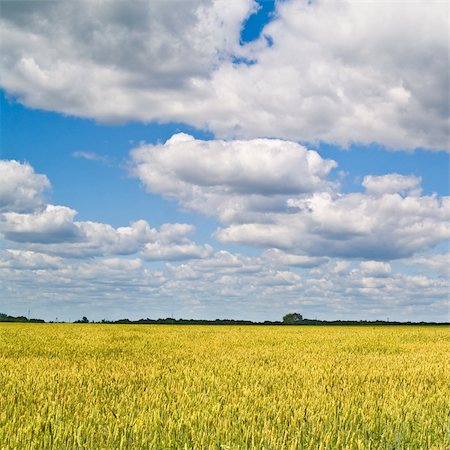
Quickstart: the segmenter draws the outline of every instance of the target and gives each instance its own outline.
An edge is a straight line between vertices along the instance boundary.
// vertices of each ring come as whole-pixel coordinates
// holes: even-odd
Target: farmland
[[[207,326],[56,324],[0,324],[0,449],[270,449],[398,449],[449,448],[448,421],[450,406],[448,399],[448,378],[449,330],[445,327],[397,327]]]

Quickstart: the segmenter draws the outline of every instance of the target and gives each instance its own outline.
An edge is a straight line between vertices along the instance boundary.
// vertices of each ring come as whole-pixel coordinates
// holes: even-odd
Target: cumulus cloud
[[[192,242],[180,244],[163,244],[160,242],[146,244],[142,254],[143,258],[150,261],[153,260],[163,260],[168,261],[183,260],[197,258],[205,258],[211,255],[213,250],[211,246],[208,245],[200,246]]]
[[[128,226],[115,228],[108,224],[85,221],[73,221],[76,211],[60,206],[47,205],[46,209],[39,214],[18,214],[12,213],[4,214],[3,220],[0,224],[0,232],[10,245],[18,245],[26,243],[28,248],[34,251],[67,257],[83,258],[110,255],[126,255],[139,254],[144,258],[150,261],[165,260],[178,260],[207,257],[211,252],[211,247],[207,245],[198,245],[185,236],[192,231],[192,227],[182,224],[165,224],[159,230],[151,227],[145,220],[134,221]]]
[[[75,210],[62,206],[46,205],[45,209],[31,213],[22,213],[8,212],[3,214],[0,224],[0,231],[6,239],[18,242],[45,243],[70,242],[78,240],[81,236],[80,232],[73,220],[76,214]]]
[[[165,2],[157,1],[108,2],[85,0],[77,2],[6,2],[2,7],[2,66],[0,82],[8,91],[17,95],[29,106],[61,111],[70,114],[92,117],[105,121],[140,120],[172,120],[187,116],[187,104],[205,94],[196,85],[196,79],[207,79],[211,72],[238,42],[242,22],[256,7],[252,0],[231,3],[223,0],[208,0]]]
[[[336,163],[322,158],[315,152],[293,142],[267,139],[224,141],[219,140],[201,141],[184,134],[177,134],[163,144],[142,146],[132,152],[132,171],[144,184],[149,191],[178,201],[183,207],[217,217],[222,225],[214,236],[223,243],[243,244],[277,248],[298,256],[319,257],[343,257],[381,260],[403,258],[433,247],[449,238],[450,201],[447,197],[421,196],[420,178],[412,175],[389,174],[365,177],[362,183],[366,192],[340,194],[338,185],[329,182],[329,173]]]
[[[12,160],[0,160],[0,213],[7,212],[29,212],[45,204],[44,193],[51,185],[46,175],[36,174],[31,166],[27,163],[22,163]]]
[[[0,161],[0,173],[3,177],[0,186],[0,234],[10,245],[19,247],[24,246],[35,254],[46,254],[80,258],[89,256],[126,255],[141,253],[147,260],[171,260],[208,257],[212,251],[209,245],[198,245],[186,237],[194,231],[194,226],[187,224],[164,224],[158,229],[153,228],[144,220],[133,221],[129,226],[115,228],[108,224],[89,221],[75,221],[77,211],[65,206],[47,204],[42,196],[42,191],[50,186],[49,180],[43,175],[35,174],[31,166],[13,161]]]
[[[408,265],[419,268],[423,271],[431,271],[440,274],[448,278],[450,274],[450,252],[448,249],[446,252],[442,252],[427,254],[418,255],[412,258],[407,259],[402,261],[403,264]]]
[[[263,30],[259,40],[239,46],[239,34],[244,21],[255,8],[253,1],[230,2],[218,0],[167,2],[107,2],[86,0],[79,2],[6,2],[2,5],[0,85],[27,105],[110,122],[131,120],[184,122],[199,127],[207,127],[220,137],[234,138],[277,137],[308,142],[326,141],[343,145],[376,142],[394,149],[448,149],[448,36],[447,5],[440,1],[362,2],[329,0],[276,2],[276,17]]]
[[[263,254],[263,259],[267,262],[275,264],[289,266],[305,268],[309,268],[316,267],[327,262],[328,258],[318,257],[313,257],[305,255],[291,254],[284,252],[278,249],[272,248],[273,249],[266,250]]]
[[[391,267],[389,263],[382,262],[378,261],[364,261],[360,263],[360,268],[365,275],[375,277],[383,277],[389,275],[391,272]]]
[[[78,260],[52,256],[27,250],[0,250],[0,307],[5,298],[17,308],[31,308],[41,311],[47,307],[52,318],[56,303],[59,317],[79,311],[80,318],[89,309],[91,318],[139,318],[145,315],[151,317],[165,317],[174,313],[176,317],[208,317],[252,318],[257,320],[280,319],[288,310],[300,310],[306,317],[353,319],[386,319],[387,315],[394,319],[409,320],[413,319],[442,320],[448,313],[449,278],[432,273],[423,274],[420,266],[416,269],[397,263],[393,266],[379,261],[367,261],[360,263],[333,259],[314,267],[289,268],[266,255],[252,257],[220,250],[204,259],[193,259],[179,263],[169,263],[157,270],[149,268],[142,258],[108,257]]]
[[[136,165],[136,172],[149,186],[154,191],[169,195],[171,190],[176,194],[185,190],[190,185],[225,189],[231,193],[239,193],[265,195],[305,193],[323,187],[325,177],[336,164],[334,161],[322,159],[318,153],[293,142],[271,139],[259,139],[244,141],[198,140],[184,133],[180,133],[173,136],[162,145],[145,145],[133,151],[132,155]]]
[[[211,115],[210,125],[217,135],[236,135],[240,137],[267,136],[281,136],[288,139],[316,142],[320,140],[345,145],[355,142],[367,143],[378,142],[390,148],[415,148],[448,149],[448,119],[449,115],[448,92],[449,79],[448,64],[448,25],[446,4],[435,1],[424,3],[412,1],[399,2],[315,1],[300,0],[277,3],[277,19],[266,26],[260,39],[242,49],[242,55],[257,62],[247,67],[224,64],[213,76],[213,84],[224,112],[218,117]],[[267,37],[274,44],[267,45]]]
[[[433,196],[415,197],[402,197],[398,194],[386,194],[380,197],[374,197],[359,193],[341,194],[317,193],[306,199],[291,199],[289,203],[296,211],[289,214],[272,214],[265,223],[258,222],[232,225],[217,230],[216,237],[223,242],[270,246],[305,252],[312,256],[332,256],[381,260],[406,257],[450,239],[448,223],[450,219],[450,199]]]
[[[389,175],[375,176],[365,176],[362,184],[368,194],[374,195],[378,195],[398,193],[407,193],[411,195],[420,195],[421,191],[421,178],[413,175],[407,176],[396,174],[387,174]]]
[[[330,184],[325,178],[336,165],[335,161],[322,159],[317,152],[309,150],[297,143],[272,139],[257,139],[246,141],[199,140],[180,132],[162,144],[152,145],[144,145],[132,152],[132,173],[144,183],[148,190],[179,201],[184,207],[208,214],[215,213],[224,221],[236,220],[236,215],[250,215],[271,210],[286,209],[286,195],[298,195],[328,188]]]
[[[6,269],[23,270],[50,270],[59,268],[63,266],[64,262],[61,258],[43,253],[39,253],[27,250],[7,249],[2,249],[0,252],[0,268]]]

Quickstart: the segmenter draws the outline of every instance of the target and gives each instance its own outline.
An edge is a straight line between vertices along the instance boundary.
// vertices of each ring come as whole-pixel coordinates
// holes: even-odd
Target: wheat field
[[[220,326],[202,326],[59,324],[0,324],[0,449],[340,449],[450,449],[448,379],[449,329],[444,327],[410,327]]]

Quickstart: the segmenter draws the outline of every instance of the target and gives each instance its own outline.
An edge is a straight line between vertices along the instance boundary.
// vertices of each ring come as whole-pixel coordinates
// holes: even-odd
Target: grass
[[[450,406],[448,394],[448,327],[318,327],[154,326],[42,324],[0,324],[0,449],[319,449],[450,449],[448,430]]]

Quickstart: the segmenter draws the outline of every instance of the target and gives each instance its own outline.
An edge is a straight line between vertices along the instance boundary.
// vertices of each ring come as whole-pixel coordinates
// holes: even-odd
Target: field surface
[[[21,324],[0,324],[0,449],[9,449],[378,449],[450,449],[448,383],[449,329],[444,327],[314,327],[213,326]]]

